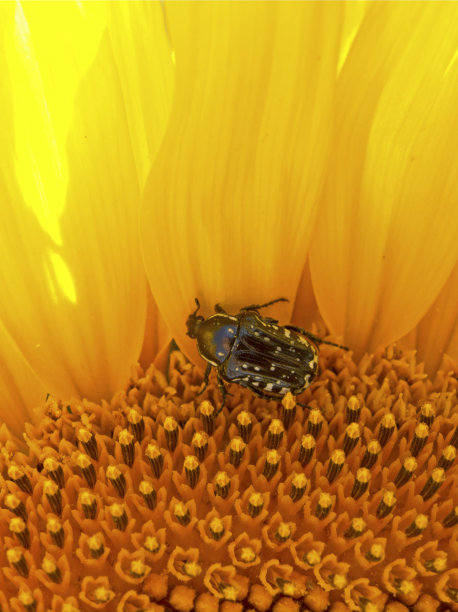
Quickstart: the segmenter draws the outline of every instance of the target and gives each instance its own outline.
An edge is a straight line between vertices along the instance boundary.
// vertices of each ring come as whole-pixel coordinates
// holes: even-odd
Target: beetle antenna
[[[308,331],[297,326],[291,325],[286,325],[284,328],[292,330],[301,334],[313,341],[316,345],[326,344],[349,351],[349,347],[342,345],[329,341],[324,340]]]
[[[197,306],[196,310],[191,314],[196,315],[198,311],[200,308],[200,303],[197,297],[195,298],[195,302]]]
[[[320,344],[325,344],[337,347],[348,351],[349,349],[350,351],[349,347],[332,342],[320,339]]]

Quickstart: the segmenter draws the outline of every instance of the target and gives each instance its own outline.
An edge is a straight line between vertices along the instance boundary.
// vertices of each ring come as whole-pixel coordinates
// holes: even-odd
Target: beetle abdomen
[[[261,392],[276,395],[282,395],[290,391],[296,392],[308,386],[316,373],[317,365],[317,351],[313,345],[304,338],[295,332],[262,318],[253,312],[247,312],[241,316],[238,336],[234,344],[230,355],[223,365],[225,378],[229,381],[236,382],[241,385]]]

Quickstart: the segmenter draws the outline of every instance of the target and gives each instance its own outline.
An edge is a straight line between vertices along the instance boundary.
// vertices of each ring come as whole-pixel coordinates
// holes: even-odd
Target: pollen
[[[158,552],[160,548],[160,544],[157,539],[157,538],[152,536],[148,536],[145,539],[143,546],[149,552],[154,553]]]
[[[320,375],[297,399],[287,392],[282,400],[258,398],[250,391],[234,384],[222,410],[216,379],[200,394],[203,376],[177,351],[170,353],[168,376],[151,365],[146,371],[137,366],[125,388],[101,403],[47,398],[36,425],[27,425],[24,437],[28,448],[14,446],[11,440],[0,442],[3,468],[0,474],[0,609],[5,611],[67,612],[132,610],[219,612],[265,611],[396,612],[456,609],[458,605],[458,416],[456,368],[450,365],[431,380],[416,362],[414,353],[402,353],[393,347],[353,362],[349,353],[324,345],[320,350]]]
[[[92,557],[96,558],[100,557],[103,553],[104,549],[104,540],[102,534],[99,532],[88,538],[87,543],[90,553]]]

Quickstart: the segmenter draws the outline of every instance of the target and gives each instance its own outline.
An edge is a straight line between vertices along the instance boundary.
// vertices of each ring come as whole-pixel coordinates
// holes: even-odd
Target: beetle
[[[217,380],[223,400],[220,410],[224,407],[228,392],[224,383],[236,383],[250,390],[260,397],[269,400],[282,398],[288,391],[297,396],[309,386],[317,374],[318,368],[318,346],[323,343],[347,350],[347,347],[324,340],[299,327],[292,325],[281,326],[276,319],[261,316],[260,310],[279,302],[287,302],[288,298],[278,298],[264,304],[244,306],[237,315],[230,315],[217,303],[214,308],[216,313],[206,318],[197,314],[200,308],[199,300],[195,298],[197,309],[189,315],[186,323],[188,336],[196,340],[199,353],[207,363],[204,378],[204,385],[199,394],[207,387],[212,366],[216,368]]]

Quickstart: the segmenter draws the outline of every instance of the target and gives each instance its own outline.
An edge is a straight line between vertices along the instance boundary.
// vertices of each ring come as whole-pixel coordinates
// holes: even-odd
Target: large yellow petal
[[[142,366],[147,367],[153,362],[158,366],[158,357],[161,352],[165,352],[167,356],[170,351],[169,345],[171,338],[170,333],[158,310],[157,305],[148,287],[147,290],[147,313],[142,348],[138,360]]]
[[[39,3],[1,5],[0,104],[2,111],[0,134],[0,194],[2,213],[0,232],[0,318],[3,330],[0,351],[3,367],[0,373],[5,408],[15,406],[24,419],[33,402],[43,401],[43,389],[59,396],[108,397],[128,375],[130,364],[137,359],[142,344],[146,312],[146,284],[138,242],[138,215],[142,177],[148,162],[132,149],[138,142],[128,111],[135,110],[133,103],[124,104],[128,93],[135,95],[123,77],[126,66],[117,67],[115,57],[124,38],[121,23],[111,13],[121,9],[109,3]],[[138,45],[152,55],[157,45],[168,45],[161,9],[157,3],[157,26],[139,31]],[[123,10],[130,12],[130,24],[151,16],[151,5],[133,3]],[[151,74],[149,67],[144,76],[154,80],[156,95],[171,99],[161,71]],[[147,135],[150,143],[145,157],[157,148],[165,117],[158,114],[155,133]],[[18,430],[18,418],[13,423],[7,409],[1,417]],[[29,392],[17,392],[21,385],[30,385]],[[23,377],[26,370],[33,371],[33,377]]]
[[[132,150],[136,164],[140,183],[142,190],[161,142],[170,113],[174,80],[173,59],[163,3],[158,1],[142,2],[122,1],[110,2],[109,30],[126,112],[126,118],[132,143]]]
[[[321,337],[327,333],[327,328],[320,314],[313,290],[309,261],[307,258],[299,284],[291,320],[293,324],[313,332]]]
[[[311,251],[312,278],[320,310],[331,330],[345,336],[346,343],[358,351],[372,350],[399,338],[417,323],[433,302],[453,269],[458,255],[458,115],[457,111],[458,89],[458,13],[453,3],[371,3],[340,75],[332,157]]]
[[[308,247],[328,144],[333,93],[339,46],[341,5],[332,3],[222,2],[180,3],[168,5],[168,20],[175,49],[177,73],[176,92],[169,127],[146,188],[142,222],[143,246],[150,285],[159,307],[180,346],[191,352],[184,336],[186,316],[193,307],[193,297],[199,296],[207,313],[216,301],[231,309],[284,296],[294,299]]]
[[[344,17],[342,27],[341,44],[340,48],[338,66],[340,70],[343,65],[366,12],[369,5],[370,0],[353,0],[345,3]]]
[[[448,355],[458,362],[458,264],[457,262],[450,276],[432,305],[415,329],[402,339],[400,343],[405,348],[416,348],[418,352],[418,361],[424,361],[427,372],[434,374],[440,367],[444,368],[442,361],[443,356]]]
[[[0,323],[0,344],[2,348],[2,353],[0,361],[0,388],[1,424],[6,423],[10,432],[20,438],[24,429],[24,419],[31,414],[26,411],[29,407],[37,406],[46,398],[47,388],[37,375],[30,363],[25,359],[22,352],[1,321]]]

